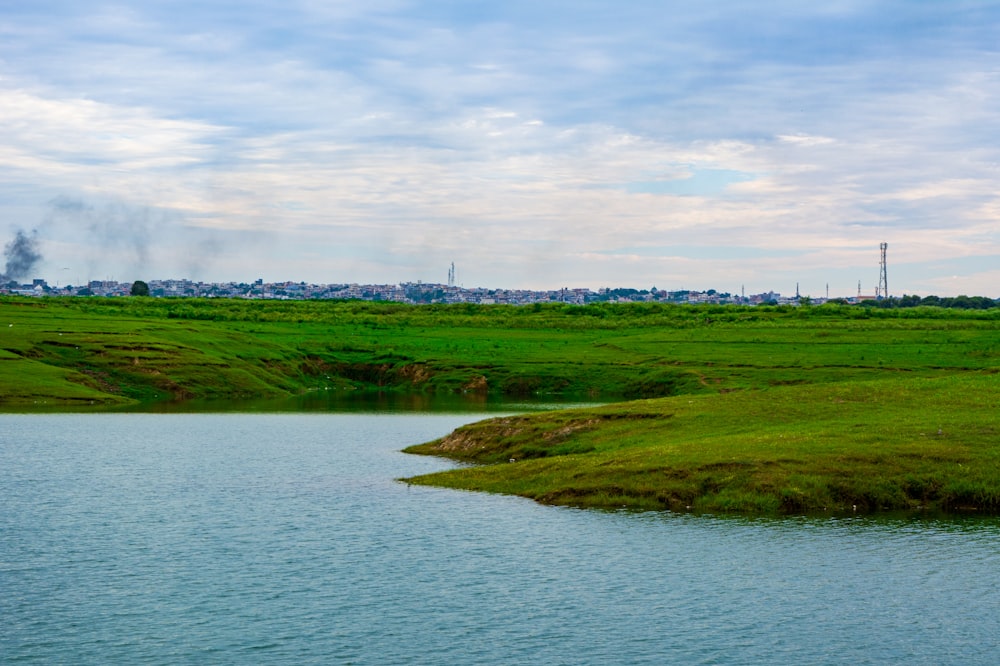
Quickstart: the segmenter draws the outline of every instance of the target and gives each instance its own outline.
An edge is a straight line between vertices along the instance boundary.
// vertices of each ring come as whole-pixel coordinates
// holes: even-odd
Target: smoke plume
[[[115,261],[119,270],[124,267],[137,271],[148,265],[149,257],[149,245],[155,229],[166,226],[161,216],[157,216],[148,208],[135,206],[116,200],[93,203],[77,198],[61,196],[50,201],[51,212],[46,224],[61,228],[67,238],[74,237],[77,247],[76,261],[84,263],[85,271],[91,276],[107,276],[110,262]]]
[[[178,271],[184,274],[179,277],[198,278],[223,250],[234,251],[234,240],[228,239],[226,244],[211,231],[189,225],[185,214],[175,210],[139,205],[112,198],[87,199],[60,195],[49,202],[49,212],[42,226],[50,236],[58,237],[62,245],[73,245],[73,254],[59,261],[71,265],[80,280],[117,277],[142,278],[175,276]]]
[[[4,272],[0,277],[0,282],[7,282],[28,276],[42,257],[36,232],[27,235],[23,230],[18,230],[14,239],[4,246],[4,256],[6,262]]]

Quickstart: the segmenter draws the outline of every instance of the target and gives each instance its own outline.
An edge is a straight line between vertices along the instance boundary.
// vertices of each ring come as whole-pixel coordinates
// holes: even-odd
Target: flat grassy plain
[[[1000,310],[964,311],[928,307],[885,309],[852,306],[754,307],[636,304],[501,306],[451,305],[414,306],[365,302],[122,298],[62,299],[0,298],[0,406],[6,409],[105,408],[191,398],[258,398],[332,392],[470,393],[516,397],[542,395],[615,403],[593,408],[494,419],[460,429],[447,438],[411,450],[478,464],[409,481],[521,495],[544,502],[589,507],[781,513],[893,510],[1000,510],[1000,423]]]

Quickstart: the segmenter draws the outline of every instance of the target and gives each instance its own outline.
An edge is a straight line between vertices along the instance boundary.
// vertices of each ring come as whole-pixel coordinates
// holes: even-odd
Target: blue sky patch
[[[638,181],[626,184],[625,189],[631,193],[657,194],[687,196],[706,196],[722,194],[730,184],[750,181],[755,179],[755,175],[738,171],[722,169],[693,169],[689,177],[664,180]]]

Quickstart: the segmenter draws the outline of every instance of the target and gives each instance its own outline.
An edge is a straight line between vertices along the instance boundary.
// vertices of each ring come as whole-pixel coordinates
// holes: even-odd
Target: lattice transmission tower
[[[886,260],[887,242],[882,242],[880,245],[880,271],[879,284],[876,293],[876,298],[888,298],[887,275]]]

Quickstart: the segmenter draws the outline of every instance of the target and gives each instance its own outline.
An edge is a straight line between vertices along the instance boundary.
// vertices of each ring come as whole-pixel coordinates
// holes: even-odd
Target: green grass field
[[[964,311],[928,307],[885,309],[846,306],[758,307],[656,305],[417,306],[358,302],[273,302],[197,299],[46,299],[0,298],[0,405],[7,409],[104,408],[190,398],[257,398],[310,394],[317,391],[559,396],[615,403],[596,408],[506,418],[469,426],[442,440],[411,450],[480,464],[410,481],[527,496],[543,502],[591,507],[776,513],[893,510],[1000,510],[1000,472],[997,413],[1000,406],[1000,310]]]
[[[0,404],[76,402],[81,398],[105,404],[184,398],[276,397],[318,390],[371,390],[417,392],[483,392],[513,396],[552,394],[608,400],[765,388],[776,386],[886,378],[901,373],[913,377],[946,376],[959,371],[993,369],[1000,354],[997,331],[1000,311],[952,311],[935,308],[884,311],[850,307],[769,308],[701,307],[639,304],[591,306],[418,306],[356,302],[272,302],[196,299],[8,299],[0,299],[0,367],[4,366]]]

